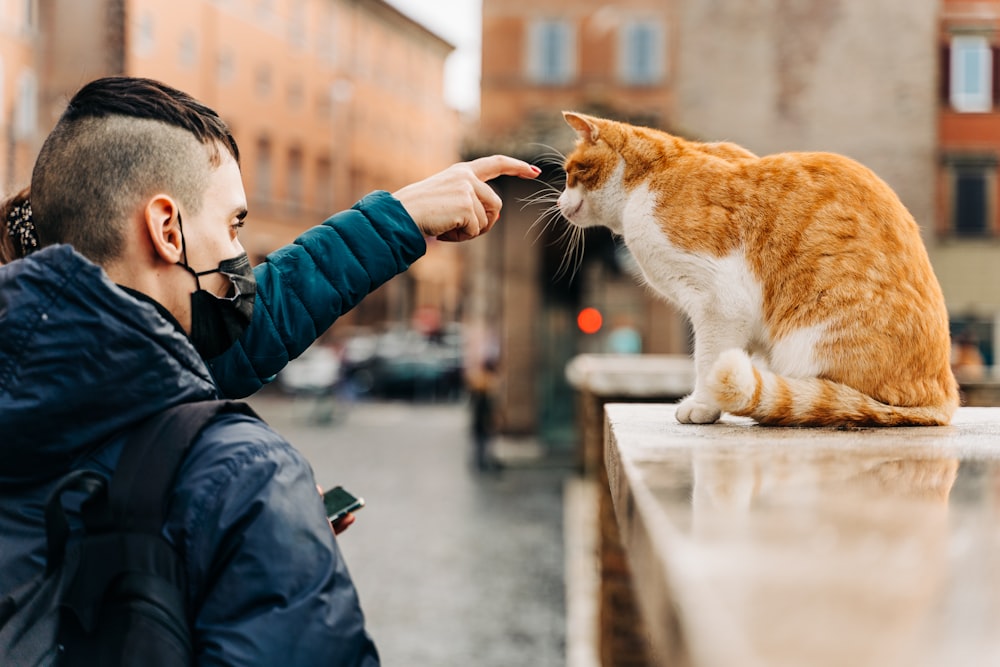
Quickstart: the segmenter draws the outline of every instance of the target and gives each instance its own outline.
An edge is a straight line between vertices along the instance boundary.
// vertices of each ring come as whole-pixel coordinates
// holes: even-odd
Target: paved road
[[[350,406],[347,415],[325,426],[313,422],[309,404],[270,394],[251,400],[259,413],[311,459],[318,481],[327,487],[340,483],[368,501],[354,525],[338,539],[357,585],[370,629],[386,666],[564,667],[565,663],[565,602],[562,518],[565,468],[523,463],[496,475],[481,476],[469,466],[465,405],[359,404]]]

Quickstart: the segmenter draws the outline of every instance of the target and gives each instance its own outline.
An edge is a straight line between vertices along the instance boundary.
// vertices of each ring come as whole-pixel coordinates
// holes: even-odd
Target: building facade
[[[1000,2],[993,0],[976,1],[943,0],[938,37],[940,58],[939,63],[937,198],[932,259],[942,283],[952,322],[953,336],[969,340],[978,347],[985,364],[994,366],[1000,343],[1000,211],[997,204],[1000,152]]]
[[[39,83],[36,59],[40,38],[37,0],[0,0],[0,145],[2,149],[0,160],[0,181],[7,192],[23,181],[23,175],[33,163],[39,124]]]
[[[2,43],[2,122],[7,148],[2,172],[7,190],[27,184],[36,151],[75,90],[88,80],[113,73],[155,78],[186,91],[218,111],[230,125],[239,144],[250,215],[241,239],[256,260],[336,211],[346,208],[372,189],[393,190],[434,173],[459,159],[459,114],[444,103],[444,62],[454,46],[380,0],[0,0],[6,6],[0,29],[16,38]],[[372,322],[405,318],[421,299],[436,306],[455,301],[452,294],[420,282],[419,271],[391,283],[367,300],[357,316]],[[452,252],[434,247],[432,262],[454,265],[460,259]]]

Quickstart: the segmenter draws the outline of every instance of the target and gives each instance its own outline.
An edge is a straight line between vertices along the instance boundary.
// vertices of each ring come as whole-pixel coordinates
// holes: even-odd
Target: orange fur
[[[567,112],[566,120],[581,135],[576,148],[566,161],[567,189],[559,201],[571,223],[583,226],[602,224],[623,235],[651,285],[687,311],[695,327],[698,385],[694,395],[704,408],[689,421],[714,421],[711,408],[751,416],[763,423],[789,425],[867,424],[890,425],[948,423],[958,404],[957,384],[951,370],[948,319],[941,289],[933,272],[916,222],[890,187],[869,169],[844,156],[828,153],[787,153],[758,157],[734,144],[692,142],[660,131]],[[737,369],[716,367],[722,354],[716,303],[727,303],[733,287],[713,273],[723,259],[746,267],[753,285],[737,286],[761,294],[759,313],[742,313],[738,323],[756,331],[734,346],[790,366],[785,345],[805,332],[817,332],[808,347],[816,373],[771,374],[766,364],[755,364],[746,386],[726,385]],[[706,267],[704,275],[679,276],[666,270],[646,247],[658,233],[663,246],[662,256],[689,258],[693,266]],[[644,197],[654,199],[648,215],[635,213]]]

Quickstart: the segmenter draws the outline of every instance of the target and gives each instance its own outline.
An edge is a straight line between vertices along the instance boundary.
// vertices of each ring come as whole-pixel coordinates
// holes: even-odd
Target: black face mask
[[[249,326],[252,320],[256,290],[256,282],[247,253],[221,261],[217,268],[197,272],[187,264],[186,247],[179,212],[178,221],[181,227],[183,262],[177,262],[195,277],[197,290],[191,294],[191,329],[190,340],[203,359],[210,360],[228,350]],[[201,288],[199,277],[214,273],[221,273],[229,279],[232,285],[231,296],[219,297]]]

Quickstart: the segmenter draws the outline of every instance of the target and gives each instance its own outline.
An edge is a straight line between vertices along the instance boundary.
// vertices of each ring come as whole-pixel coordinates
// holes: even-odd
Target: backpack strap
[[[80,508],[86,535],[73,549],[80,570],[88,575],[74,577],[65,594],[62,605],[73,614],[87,633],[97,624],[98,612],[109,587],[125,573],[151,572],[168,584],[161,594],[185,599],[184,574],[175,550],[162,536],[176,476],[186,453],[198,435],[211,420],[221,413],[240,413],[256,417],[256,413],[245,403],[219,400],[181,404],[150,417],[130,432],[109,483],[87,499]]]
[[[67,544],[70,534],[70,529],[62,499],[63,494],[69,492],[84,493],[88,498],[97,496],[106,489],[106,480],[100,474],[90,470],[78,470],[68,474],[60,480],[50,493],[45,505],[46,532],[47,540],[46,575],[52,574],[63,564]]]
[[[173,488],[176,475],[187,451],[205,426],[218,415],[224,413],[240,413],[257,418],[256,413],[245,403],[223,400],[214,400],[182,404],[170,408],[148,419],[130,434],[110,482],[108,490],[108,505],[114,525],[121,530],[132,530],[159,534],[166,520],[168,497]]]

